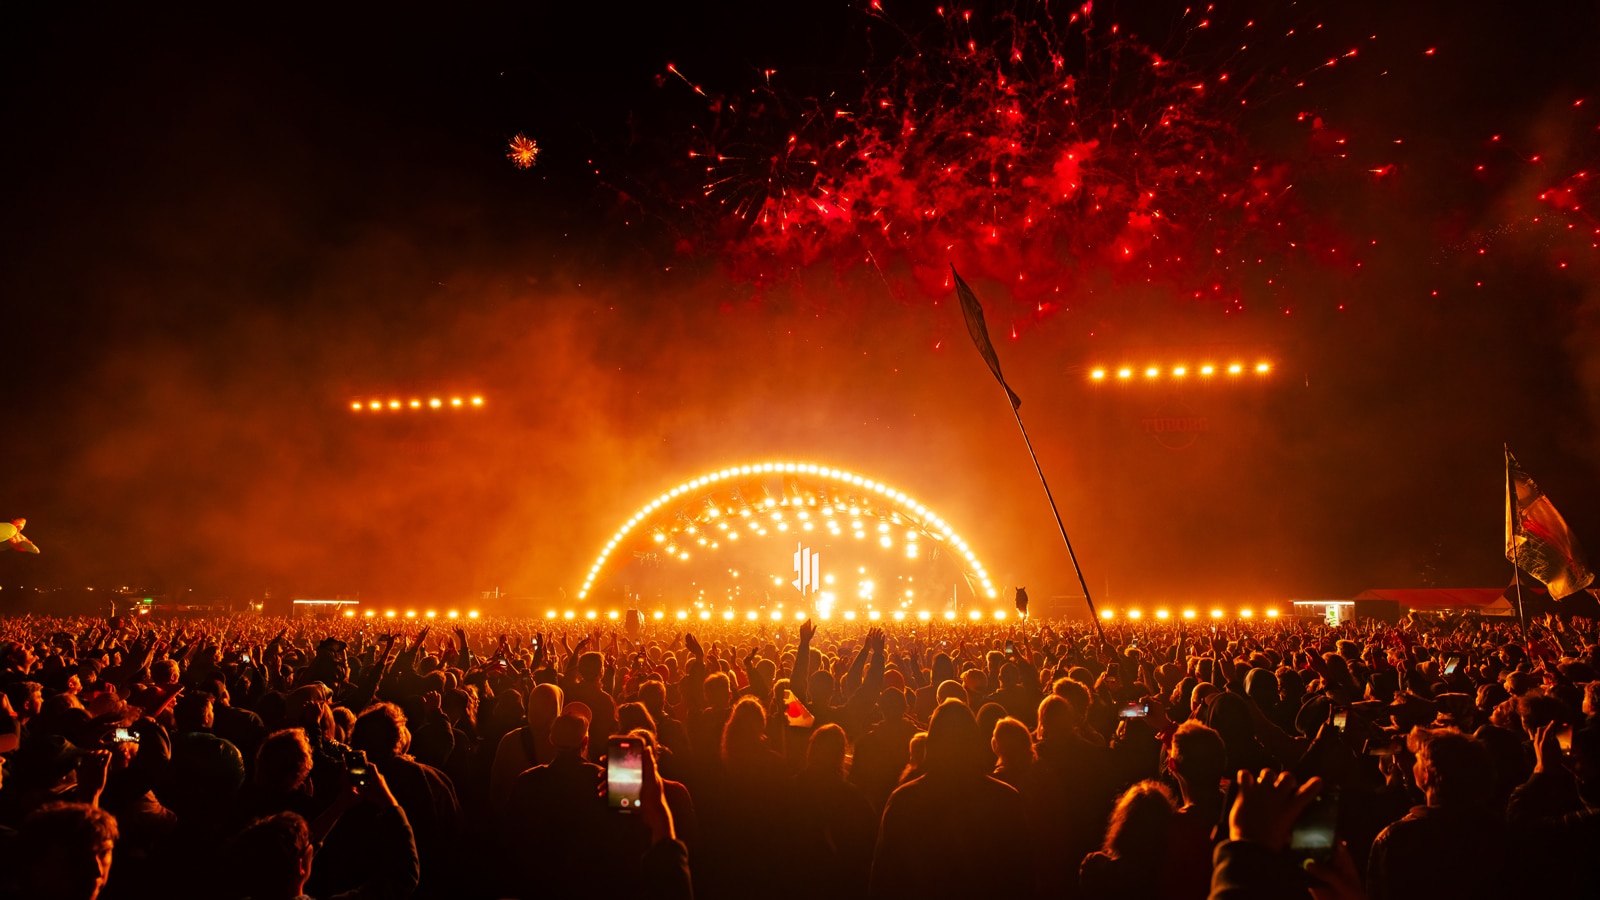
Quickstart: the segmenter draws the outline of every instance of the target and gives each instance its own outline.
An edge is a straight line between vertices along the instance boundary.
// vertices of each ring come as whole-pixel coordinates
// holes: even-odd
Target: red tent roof
[[[1353,598],[1357,601],[1368,600],[1381,600],[1395,602],[1405,609],[1414,610],[1474,610],[1482,612],[1509,612],[1513,606],[1505,596],[1505,588],[1446,588],[1442,589],[1375,589],[1365,591]]]

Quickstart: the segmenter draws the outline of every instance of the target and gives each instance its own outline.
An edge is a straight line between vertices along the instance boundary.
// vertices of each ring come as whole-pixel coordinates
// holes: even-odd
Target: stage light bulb
[[[969,610],[968,618],[973,621],[979,621],[982,617],[982,612],[977,609]]]
[[[1172,375],[1175,377],[1184,377],[1187,373],[1187,368],[1183,366],[1177,366],[1172,371]]]
[[[421,409],[421,401],[413,399],[409,402],[409,406],[413,409]]]
[[[1109,609],[1100,611],[1100,617],[1104,620],[1110,620],[1114,618],[1114,612]]]
[[[1094,380],[1104,380],[1106,373],[1104,369],[1096,369],[1091,372],[1091,378]]]
[[[699,618],[703,621],[709,621],[711,617],[711,614],[709,610],[701,610],[699,613]]]
[[[856,617],[856,612],[852,610],[848,610],[843,613],[845,619],[848,621],[853,621]]]
[[[1159,368],[1154,366],[1146,368],[1144,375],[1148,378],[1156,378],[1160,373]]]
[[[388,610],[384,612],[386,618],[395,618],[397,614],[395,610]]]
[[[484,405],[484,399],[480,396],[475,396],[471,398],[471,404],[476,407],[480,407]]]
[[[783,617],[783,614],[781,610],[773,610],[770,614],[771,621],[781,621]]]
[[[350,618],[355,616],[355,610],[347,610],[343,613],[345,617]]]
[[[746,617],[747,621],[756,621],[758,617],[757,611],[752,610],[747,612]]]
[[[358,401],[352,403],[352,410],[357,412],[362,411],[363,405]]]
[[[1258,374],[1267,374],[1270,370],[1270,365],[1264,361],[1256,365],[1255,370]]]
[[[379,410],[382,408],[382,404],[378,401],[370,401],[369,408],[373,410]]]
[[[733,621],[735,614],[731,609],[729,610],[725,610],[723,614],[723,619],[729,621]]]
[[[397,400],[391,400],[389,404],[389,408],[393,410],[397,410],[401,408],[401,403]]]
[[[896,621],[903,621],[905,618],[905,612],[902,610],[896,610],[893,614],[893,619]]]
[[[892,539],[886,535],[880,538],[880,545],[885,548],[888,548],[892,546]]]
[[[1142,612],[1137,609],[1130,609],[1127,613],[1127,617],[1132,620],[1138,620],[1142,618]]]
[[[925,610],[917,612],[917,616],[920,621],[927,621],[931,618],[931,614]]]
[[[1170,616],[1169,610],[1164,609],[1158,609],[1155,616],[1160,620],[1167,620]]]
[[[1007,617],[1007,611],[1003,609],[996,609],[993,614],[994,619],[1001,621],[1005,620]]]
[[[433,409],[439,409],[442,405],[442,401],[438,398],[433,398],[429,400],[429,407]]]
[[[591,609],[585,612],[585,618],[589,620],[595,620],[597,617],[597,611]]]
[[[1132,372],[1131,368],[1125,368],[1118,369],[1117,377],[1121,379],[1127,379],[1132,376]]]
[[[1240,617],[1247,619],[1252,618],[1254,614],[1253,610],[1249,608],[1241,608],[1239,612]]]
[[[681,610],[676,613],[676,618],[681,621],[685,620],[689,617],[687,611]]]
[[[868,611],[868,619],[871,621],[879,621],[881,614],[878,610],[874,609]]]
[[[956,617],[956,612],[953,610],[946,610],[943,617],[947,620],[953,621]]]
[[[1215,370],[1213,366],[1209,365],[1203,365],[1200,370],[1200,374],[1203,376],[1209,376],[1213,374]]]
[[[1184,619],[1189,620],[1195,619],[1197,614],[1195,610],[1191,609],[1185,609],[1182,614]]]
[[[804,531],[812,531],[814,527],[812,522],[807,521],[801,524]]]
[[[547,611],[546,616],[547,619],[556,619],[558,616],[558,612],[552,609]]]
[[[1236,363],[1229,365],[1228,370],[1227,370],[1229,374],[1236,375],[1242,372],[1242,366]]]
[[[425,617],[429,619],[436,618],[436,611],[432,610],[425,611]]]
[[[614,621],[619,619],[619,614],[617,610],[613,610],[607,612],[607,618]]]
[[[794,610],[794,618],[798,621],[804,621],[807,617],[806,612],[800,609]]]
[[[575,618],[575,612],[572,610],[568,610],[563,613],[563,618],[567,620],[571,620]]]
[[[1211,618],[1216,619],[1220,619],[1223,615],[1223,611],[1220,609],[1211,609],[1210,614]]]
[[[409,619],[415,619],[418,613],[414,610],[406,610],[405,617]]]
[[[458,407],[462,406],[462,399],[458,397],[452,398],[450,402],[452,407]]]
[[[1279,616],[1280,612],[1277,608],[1270,608],[1265,611],[1265,615],[1269,618],[1276,618]]]
[[[370,610],[370,609],[363,612],[364,617],[371,618],[375,616],[375,610]]]

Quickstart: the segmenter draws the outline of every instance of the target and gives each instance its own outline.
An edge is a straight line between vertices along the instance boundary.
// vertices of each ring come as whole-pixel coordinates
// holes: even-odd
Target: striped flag
[[[982,307],[977,297],[951,265],[958,296],[969,333],[982,357],[997,380],[1006,392],[1014,410],[1020,408],[1021,400],[1005,381],[998,358],[987,331]]]
[[[1588,568],[1577,540],[1553,505],[1507,450],[1506,455],[1506,558],[1545,584],[1553,598],[1560,599],[1587,588],[1596,578]]]

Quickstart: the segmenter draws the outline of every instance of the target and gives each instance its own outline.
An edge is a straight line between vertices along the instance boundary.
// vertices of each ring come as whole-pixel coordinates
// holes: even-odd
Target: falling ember
[[[533,167],[536,163],[540,149],[534,140],[520,133],[511,139],[507,156],[518,169],[528,169]]]

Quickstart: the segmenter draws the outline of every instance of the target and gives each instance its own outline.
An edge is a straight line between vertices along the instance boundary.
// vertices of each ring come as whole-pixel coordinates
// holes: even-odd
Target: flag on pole
[[[977,297],[951,265],[952,272],[965,321],[971,336],[979,352],[998,381],[1006,392],[1014,410],[1020,408],[1021,400],[1009,386],[1003,376],[997,354],[990,339],[986,326],[982,307]]]
[[[1596,578],[1588,568],[1577,540],[1558,511],[1507,450],[1506,457],[1506,557],[1520,568],[1546,584],[1553,598],[1560,599],[1587,588]]]

